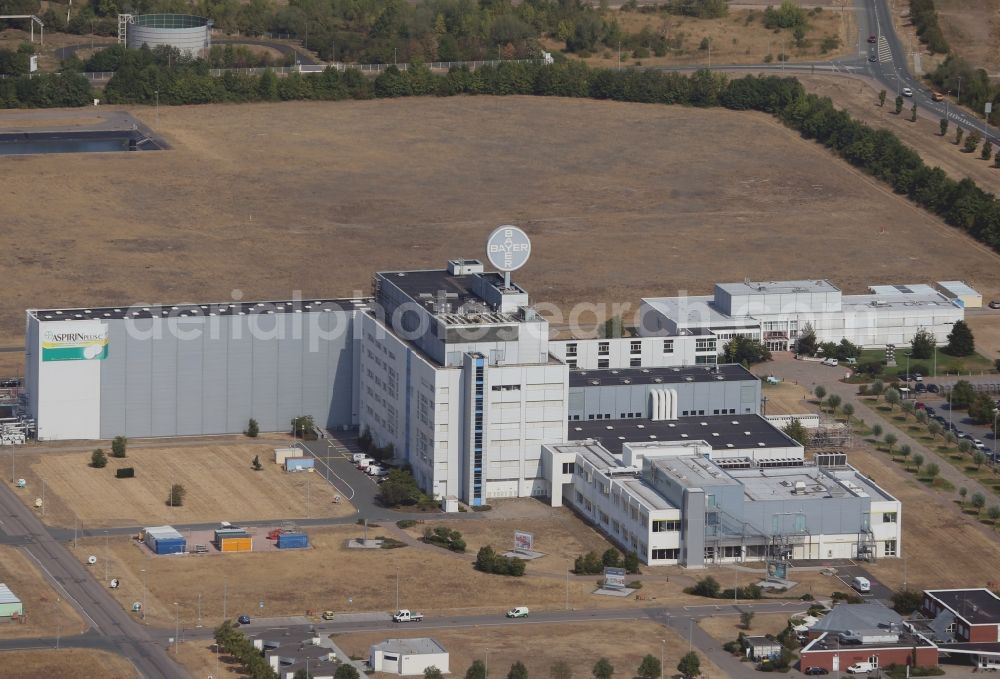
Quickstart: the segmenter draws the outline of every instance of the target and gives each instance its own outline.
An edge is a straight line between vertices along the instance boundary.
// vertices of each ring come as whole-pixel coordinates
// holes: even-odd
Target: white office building
[[[758,416],[728,417],[695,418],[664,423],[613,422],[569,432],[571,437],[585,437],[578,441],[544,446],[543,460],[554,506],[569,505],[625,551],[635,551],[643,562],[652,565],[678,564],[696,568],[707,564],[753,560],[872,559],[901,556],[901,503],[847,463],[843,454],[819,457],[818,462],[805,460],[800,446]]]
[[[843,338],[865,348],[877,348],[908,343],[919,329],[923,328],[934,334],[939,343],[945,342],[954,322],[964,319],[964,306],[960,299],[970,298],[971,293],[952,285],[966,296],[960,298],[956,292],[949,295],[925,285],[874,286],[870,294],[847,295],[827,280],[799,280],[795,281],[723,283],[716,284],[713,296],[643,298],[640,309],[640,335],[674,338],[687,335],[710,335],[718,339],[717,347],[720,352],[729,340],[738,335],[762,341],[772,351],[793,350],[795,341],[808,323],[813,328],[819,341],[840,342]]]

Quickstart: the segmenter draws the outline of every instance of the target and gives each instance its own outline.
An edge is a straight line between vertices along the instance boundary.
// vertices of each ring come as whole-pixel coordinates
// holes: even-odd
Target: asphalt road
[[[0,534],[8,538],[19,538],[25,541],[22,548],[55,586],[59,594],[74,605],[91,628],[108,645],[103,647],[117,652],[128,658],[146,679],[179,679],[189,676],[169,658],[163,646],[154,640],[110,595],[104,588],[67,549],[53,538],[32,510],[19,501],[11,489],[4,485],[0,489]],[[23,640],[37,645],[40,640]]]

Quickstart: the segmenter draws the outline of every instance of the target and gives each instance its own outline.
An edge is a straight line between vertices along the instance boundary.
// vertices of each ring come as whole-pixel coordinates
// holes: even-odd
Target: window
[[[640,354],[642,350],[642,345],[641,341],[630,341],[630,354]]]
[[[609,359],[605,358],[601,359],[599,357],[598,362],[598,368],[609,368]]]
[[[562,464],[562,474],[573,474],[575,470],[575,463],[571,462],[567,462]]]
[[[641,357],[630,357],[629,367],[641,367],[642,364]]]
[[[569,368],[573,369],[577,368],[577,362],[578,361],[570,359],[572,360],[567,360],[566,363]]]
[[[897,552],[897,540],[887,540],[884,544],[884,556],[888,557],[892,556],[896,556]]]
[[[675,560],[679,558],[679,549],[675,548],[671,549],[652,549],[652,560]]]
[[[718,358],[716,354],[706,354],[704,355],[696,355],[695,360],[695,364],[716,364]]]
[[[652,532],[675,532],[680,530],[680,520],[654,520],[652,523]]]
[[[882,515],[882,519],[883,523],[897,523],[897,512],[887,512]]]
[[[722,556],[730,558],[740,558],[742,555],[742,546],[724,546],[722,549]]]
[[[662,348],[662,352],[666,354],[672,354],[674,351],[674,340],[663,340]]]
[[[610,348],[610,343],[606,341],[598,342],[598,354],[605,355],[609,354]]]
[[[577,357],[577,343],[568,343],[566,346],[566,357]]]
[[[493,385],[491,388],[492,391],[521,391],[521,385],[517,384],[512,385]]]
[[[717,350],[716,338],[706,338],[704,339],[697,339],[695,347],[696,352],[718,351]]]

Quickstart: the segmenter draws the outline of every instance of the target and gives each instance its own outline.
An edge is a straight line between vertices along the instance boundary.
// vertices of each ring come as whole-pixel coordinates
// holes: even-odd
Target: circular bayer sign
[[[530,255],[531,247],[530,239],[522,229],[511,225],[504,225],[495,229],[491,234],[487,243],[487,255],[492,265],[498,270],[507,272],[515,270],[523,266],[527,261]]]

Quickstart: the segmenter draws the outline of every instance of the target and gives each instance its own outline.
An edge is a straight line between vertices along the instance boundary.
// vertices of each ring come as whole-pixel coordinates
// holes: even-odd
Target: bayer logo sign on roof
[[[530,255],[531,247],[530,239],[522,229],[511,225],[504,225],[495,229],[490,236],[487,243],[487,255],[492,265],[500,271],[509,272],[522,267],[527,261]]]

